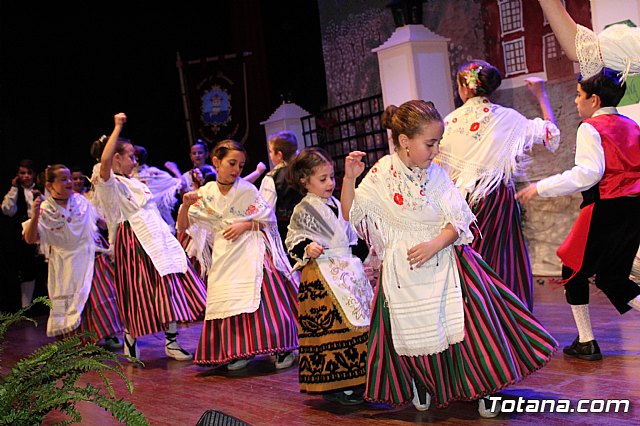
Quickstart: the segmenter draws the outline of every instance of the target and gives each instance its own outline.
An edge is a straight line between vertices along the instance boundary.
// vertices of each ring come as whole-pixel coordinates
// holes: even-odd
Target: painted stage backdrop
[[[580,121],[574,102],[578,69],[562,52],[536,0],[430,0],[423,5],[424,24],[432,31],[451,40],[449,46],[452,88],[458,107],[460,103],[455,89],[455,72],[462,63],[473,58],[485,59],[500,69],[504,78],[501,88],[493,97],[494,102],[516,109],[529,118],[542,115],[539,107],[524,85],[524,79],[531,76],[539,76],[547,81],[547,89],[562,135],[562,141],[557,153],[551,154],[542,147],[536,147],[532,152],[533,159],[520,185],[563,171],[573,163],[575,152],[575,132]],[[385,6],[390,0],[318,0],[329,105],[331,107],[381,93],[377,57],[371,50],[385,42],[395,29],[391,13]],[[581,196],[574,196],[549,199],[536,199],[522,211],[534,275],[560,275],[561,266],[555,252],[568,233],[578,213]],[[591,14],[589,2],[581,0],[565,0],[566,8],[577,22],[591,28]]]

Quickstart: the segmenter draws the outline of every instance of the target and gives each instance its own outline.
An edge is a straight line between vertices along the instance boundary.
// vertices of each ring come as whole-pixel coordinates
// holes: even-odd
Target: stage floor
[[[121,381],[116,379],[117,395],[131,401],[146,415],[152,425],[194,425],[206,410],[217,410],[253,425],[403,425],[415,423],[433,423],[439,425],[522,425],[526,424],[563,425],[638,425],[640,414],[640,313],[633,311],[621,316],[594,286],[592,290],[591,316],[595,335],[604,356],[603,361],[589,362],[564,357],[560,349],[545,368],[498,394],[512,401],[511,407],[516,410],[519,396],[526,400],[520,407],[531,407],[535,400],[549,400],[558,407],[564,404],[560,400],[569,400],[570,409],[577,408],[580,399],[607,400],[630,400],[629,412],[606,412],[601,402],[586,403],[602,413],[550,413],[548,407],[544,413],[518,412],[502,413],[494,419],[480,419],[475,402],[458,402],[445,409],[432,408],[424,413],[416,411],[412,405],[396,408],[367,404],[347,408],[298,391],[297,365],[286,370],[276,371],[271,357],[261,357],[255,360],[243,371],[227,372],[225,368],[212,369],[166,358],[164,354],[164,334],[157,334],[138,339],[144,367],[125,364],[125,372],[134,383],[134,394],[128,396]],[[534,314],[563,346],[571,343],[577,334],[570,310],[561,291],[546,282],[536,286]],[[42,317],[37,328],[25,322],[11,328],[6,336],[0,367],[3,374],[18,359],[41,345],[51,341],[45,334],[46,318]],[[119,423],[103,410],[91,404],[80,404],[84,425],[114,425]],[[195,351],[202,323],[180,327],[180,342],[187,350]],[[49,425],[66,418],[59,413],[51,413],[43,424]],[[91,383],[99,383],[97,376],[87,375]]]

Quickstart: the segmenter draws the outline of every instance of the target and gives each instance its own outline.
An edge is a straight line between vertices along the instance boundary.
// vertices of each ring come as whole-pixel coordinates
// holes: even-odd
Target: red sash
[[[585,251],[594,205],[593,203],[581,209],[577,219],[567,237],[557,250],[557,254],[564,265],[570,268],[574,271],[574,275],[581,269]]]

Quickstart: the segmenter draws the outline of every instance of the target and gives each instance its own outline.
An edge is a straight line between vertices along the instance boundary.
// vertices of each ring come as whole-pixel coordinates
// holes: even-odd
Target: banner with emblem
[[[245,57],[251,54],[246,52],[242,54],[233,54],[187,61],[183,64],[178,55],[178,67],[180,75],[185,112],[190,142],[201,139],[207,142],[211,146],[220,140],[231,139],[244,143],[248,137],[249,125],[248,95],[247,90]]]

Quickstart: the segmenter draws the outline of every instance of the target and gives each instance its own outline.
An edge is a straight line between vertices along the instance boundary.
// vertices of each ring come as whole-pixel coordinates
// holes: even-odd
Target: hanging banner
[[[185,115],[188,119],[191,143],[197,139],[202,139],[212,146],[217,142],[226,139],[232,139],[244,144],[248,137],[249,125],[249,117],[245,57],[251,54],[246,52],[240,55],[235,54],[188,61],[184,66],[179,62],[183,90]]]

